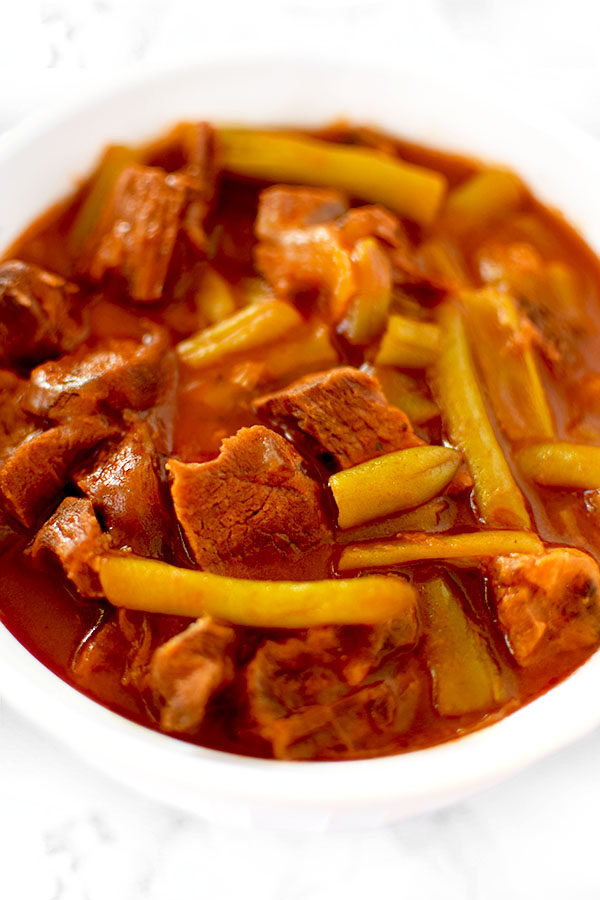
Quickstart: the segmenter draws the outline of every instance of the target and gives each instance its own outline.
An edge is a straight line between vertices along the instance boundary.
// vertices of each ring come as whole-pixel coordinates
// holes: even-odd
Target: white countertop
[[[167,809],[132,793],[93,770],[7,706],[0,687],[0,897],[10,900],[165,900],[172,897],[259,900],[350,900],[389,895],[414,900],[532,900],[600,898],[600,870],[597,859],[596,800],[600,810],[600,731],[499,786],[443,811],[370,833],[322,835],[235,831]],[[0,129],[8,128],[40,105],[137,62],[159,63],[196,58],[285,55],[369,62],[420,59],[469,79],[490,72],[501,86],[553,106],[600,138],[600,62],[597,58],[600,8],[593,0],[406,0],[257,0],[250,2],[171,0],[22,0],[0,5]]]

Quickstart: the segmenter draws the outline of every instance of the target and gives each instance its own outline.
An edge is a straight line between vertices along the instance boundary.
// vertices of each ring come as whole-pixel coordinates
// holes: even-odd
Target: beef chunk
[[[73,675],[79,685],[92,693],[101,700],[111,701],[122,686],[134,688],[136,699],[145,704],[145,692],[152,647],[152,634],[147,617],[141,613],[120,609],[87,637],[77,649],[72,662]]]
[[[91,469],[76,476],[78,486],[92,502],[105,525],[116,547],[123,548],[127,547],[140,555],[162,559],[169,556],[171,551],[169,533],[173,528],[172,517],[166,505],[160,478],[160,463],[154,448],[148,427],[143,423],[134,424],[116,447],[108,447],[100,451]]]
[[[73,350],[83,336],[82,328],[73,317],[70,298],[77,292],[77,287],[56,274],[34,265],[15,260],[0,264],[0,357],[5,364],[33,365],[52,356]]]
[[[335,190],[312,187],[274,185],[262,191],[260,195],[259,206],[255,226],[256,235],[262,240],[280,241],[284,239],[284,233],[291,229],[304,228],[330,221],[344,214],[348,209],[348,202],[344,195]]]
[[[55,361],[51,361],[34,369],[24,399],[25,408],[37,415],[60,421],[73,415],[91,413],[100,406],[116,410],[128,409],[143,410],[159,403],[174,388],[176,376],[176,360],[164,331],[152,326],[140,341],[125,339],[109,339],[92,350],[84,349]]]
[[[80,594],[86,597],[101,597],[103,594],[96,565],[97,557],[110,546],[110,538],[102,532],[90,502],[81,498],[67,497],[39,531],[32,545],[31,554],[35,561],[45,563],[59,563]]]
[[[493,585],[499,620],[516,661],[522,666],[529,666],[561,652],[570,651],[595,645],[600,640],[600,571],[595,561],[583,552],[568,548],[557,548],[539,556],[516,554],[495,559],[490,565],[488,571]]]
[[[22,401],[23,393],[26,382],[22,381],[15,373],[5,370],[0,370],[0,458],[8,448],[14,446],[24,439],[34,428],[23,409]]]
[[[308,629],[304,636],[265,641],[247,667],[245,676],[251,727],[270,743],[276,758],[338,758],[366,755],[402,734],[411,724],[415,714],[420,691],[418,677],[411,671],[403,671],[401,659],[393,656],[394,652],[414,644],[418,636],[416,614],[412,621],[388,623],[375,628],[355,627],[338,628],[329,626]]]
[[[270,722],[261,729],[262,736],[271,741],[274,757],[282,759],[335,759],[367,757],[380,754],[385,745],[394,746],[393,741],[409,729],[416,714],[419,697],[419,681],[407,674],[403,679],[388,680],[366,685],[331,704],[309,707],[287,717]]]
[[[278,295],[287,296],[306,289],[317,288],[325,294],[334,320],[341,316],[356,287],[350,250],[342,245],[335,219],[347,209],[347,204],[338,192],[313,188],[275,186],[261,192],[255,230],[260,240],[254,251],[257,267]]]
[[[83,418],[76,421],[60,425],[43,432],[35,432],[15,449],[0,468],[0,493],[9,512],[25,527],[32,526],[66,485],[71,471],[76,465],[81,463],[85,455],[102,441],[115,434],[115,429],[108,426],[99,418]]]
[[[352,656],[377,644],[361,633],[367,629],[341,629],[326,627],[309,629],[305,637],[265,642],[247,668],[246,681],[251,725],[270,743],[277,758],[336,758],[365,755],[393,739],[409,727],[415,714],[419,693],[419,682],[412,672],[404,672],[378,677],[357,688],[358,681],[347,678],[349,672],[356,675],[356,668],[347,663]],[[375,651],[370,664],[376,667],[381,660]],[[363,671],[365,676],[372,666],[366,666]]]
[[[166,174],[163,169],[132,165],[123,170],[116,183],[111,199],[94,235],[90,240],[88,274],[93,280],[100,281],[109,270],[115,272],[127,281],[130,297],[135,301],[146,302],[160,299],[182,219],[187,196],[187,187],[173,174]]]
[[[214,572],[245,577],[303,577],[315,562],[309,552],[320,549],[330,537],[320,504],[320,487],[304,471],[302,460],[292,445],[279,435],[262,426],[240,429],[236,435],[223,441],[220,456],[208,462],[188,464],[172,460],[167,464],[173,476],[172,494],[176,512],[196,562],[202,567]]]
[[[402,411],[388,403],[376,380],[362,371],[348,366],[302,378],[284,389],[256,400],[254,406],[257,413],[272,423],[292,430],[308,439],[315,454],[329,454],[340,468],[348,468],[385,453],[418,445],[423,442],[414,433],[407,417]]]
[[[341,319],[349,302],[360,290],[365,281],[371,283],[366,269],[367,261],[364,257],[361,265],[355,266],[358,244],[366,238],[376,238],[388,257],[395,281],[402,284],[423,284],[426,288],[437,287],[421,262],[402,224],[393,214],[381,207],[372,205],[349,209],[346,197],[334,190],[279,185],[265,189],[260,195],[255,231],[259,241],[255,249],[256,266],[279,295],[289,295],[315,287],[328,298],[328,310],[335,322]],[[373,280],[377,285],[381,280],[380,263],[373,262],[380,280],[374,273]]]
[[[186,732],[195,732],[202,722],[208,702],[213,694],[232,680],[234,672],[231,653],[236,634],[231,627],[217,623],[208,616],[200,619],[162,645],[153,654],[150,670],[150,681],[155,697],[161,708],[161,727],[167,731]]]

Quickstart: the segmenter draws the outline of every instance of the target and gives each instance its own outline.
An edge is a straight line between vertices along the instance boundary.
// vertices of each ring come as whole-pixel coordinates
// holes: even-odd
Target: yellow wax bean
[[[381,203],[398,214],[423,224],[429,224],[435,217],[446,190],[446,178],[441,173],[403,161],[375,149],[339,144],[297,134],[222,128],[217,133],[223,169],[235,174],[277,182],[321,186],[343,190],[355,197],[373,203]]]
[[[474,560],[515,553],[540,554],[544,552],[544,546],[538,536],[530,532],[505,530],[493,531],[486,531],[448,535],[420,535],[408,538],[405,534],[394,540],[351,545],[343,549],[339,564],[340,571],[371,567],[401,565],[428,559],[457,559]]]
[[[453,224],[461,228],[479,228],[484,224],[517,208],[521,201],[523,190],[521,183],[515,174],[504,170],[486,169],[470,177],[449,193],[444,209],[445,218],[451,220]]]
[[[129,555],[110,554],[100,561],[100,580],[107,600],[116,606],[153,613],[198,617],[208,615],[239,625],[269,628],[304,628],[326,624],[373,624],[405,616],[414,616],[417,591],[402,578],[391,576],[371,576],[362,578],[300,582],[242,580],[200,571],[183,569],[158,561]]]
[[[533,445],[524,449],[518,453],[516,459],[524,475],[537,483],[545,486],[567,488],[578,490],[600,489],[600,447],[559,441],[552,443],[544,443]]]
[[[87,195],[83,201],[70,230],[70,242],[74,250],[80,250],[84,243],[91,235],[98,224],[104,211],[112,190],[121,172],[128,166],[137,162],[139,155],[132,149],[126,146],[114,145],[107,148],[90,183]]]
[[[446,447],[425,445],[389,453],[347,469],[331,476],[328,482],[338,509],[338,523],[340,528],[345,529],[406,509],[421,505],[442,491],[455,475],[461,460],[461,453]]]
[[[391,265],[388,257],[375,238],[365,238],[357,243],[352,255],[357,289],[357,294],[350,300],[347,310],[337,329],[354,345],[366,345],[383,330],[387,319],[392,290]]]
[[[437,324],[415,320],[399,315],[390,315],[388,325],[375,359],[376,365],[392,365],[404,368],[425,368],[435,361],[439,353],[440,341],[440,330]]]
[[[445,303],[441,309],[438,320],[442,331],[440,355],[434,370],[434,396],[442,412],[442,418],[453,445],[463,452],[474,481],[474,497],[481,517],[488,526],[528,529],[531,525],[523,496],[514,479],[491,425],[477,378],[460,311],[453,303]]]
[[[236,309],[233,291],[227,281],[214,269],[209,267],[204,273],[199,290],[196,295],[196,301],[201,312],[211,324],[215,324],[233,315]]]
[[[457,512],[456,504],[447,498],[440,497],[431,500],[418,507],[387,518],[378,522],[374,522],[341,532],[337,536],[337,543],[342,544],[348,544],[360,541],[380,539],[394,537],[399,533],[410,532],[444,532],[453,527],[456,520]]]
[[[274,341],[302,324],[302,318],[296,309],[283,301],[275,300],[268,302],[249,306],[231,316],[179,343],[176,349],[182,361],[195,368],[206,368],[233,354],[254,349]]]
[[[499,706],[508,699],[506,688],[499,664],[493,656],[484,638],[464,613],[460,599],[444,578],[436,578],[422,586],[420,607],[426,624],[424,645],[427,662],[432,677],[434,706],[441,716],[452,717],[475,712],[483,712]]]
[[[511,440],[517,441],[529,438],[539,440],[553,438],[555,431],[552,415],[538,371],[533,351],[523,334],[521,321],[513,298],[509,294],[490,288],[475,291],[461,292],[458,297],[465,308],[471,342],[484,379],[491,404],[502,429]]]
[[[424,393],[418,382],[410,376],[390,366],[375,366],[373,373],[380,384],[388,402],[404,411],[414,425],[421,425],[440,415],[440,410],[434,401]]]
[[[325,367],[335,364],[338,360],[338,354],[331,342],[329,327],[322,323],[313,324],[303,335],[296,338],[290,338],[281,344],[275,344],[269,348],[265,348],[262,357],[266,372],[270,378],[278,378],[288,373],[304,368]]]

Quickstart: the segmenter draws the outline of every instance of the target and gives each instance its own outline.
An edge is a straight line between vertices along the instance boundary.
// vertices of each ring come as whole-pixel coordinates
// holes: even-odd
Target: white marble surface
[[[600,736],[598,732],[504,784],[452,808],[377,832],[321,836],[286,833],[238,832],[158,806],[102,777],[7,706],[0,687],[0,897],[10,900],[164,900],[171,897],[279,900],[318,900],[388,895],[416,900],[597,899],[600,895],[596,821],[600,807]],[[346,60],[359,55],[362,60],[427,59],[432,66],[472,79],[482,72],[504,87],[555,107],[600,138],[600,62],[597,56],[600,8],[593,0],[419,0],[256,0],[249,2],[171,0],[22,0],[18,3],[0,2],[0,130],[11,126],[33,110],[81,86],[139,62],[158,63],[195,58],[285,55]]]

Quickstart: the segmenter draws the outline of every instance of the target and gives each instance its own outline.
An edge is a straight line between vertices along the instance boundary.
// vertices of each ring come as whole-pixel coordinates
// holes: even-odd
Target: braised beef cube
[[[339,643],[344,649],[343,677],[350,686],[357,686],[372,672],[378,669],[380,665],[394,653],[411,649],[416,645],[421,633],[417,604],[413,608],[407,608],[406,616],[373,626],[354,626],[341,629]]]
[[[184,125],[183,134],[184,165],[176,173],[177,181],[186,188],[189,201],[185,209],[182,228],[192,245],[204,255],[207,248],[207,237],[205,229],[205,221],[216,192],[217,172],[214,142],[214,132],[211,126],[205,122]]]
[[[256,400],[254,406],[257,413],[274,425],[285,428],[308,439],[310,447],[316,455],[332,457],[338,467],[344,469],[389,452],[421,444],[422,440],[414,434],[408,417],[399,409],[388,403],[377,381],[365,373],[350,366],[304,377],[284,389]]]
[[[367,685],[327,706],[310,707],[284,719],[279,720],[263,730],[263,735],[271,740],[274,757],[282,759],[337,759],[377,755],[384,746],[400,736],[410,728],[415,717],[419,698],[419,683],[417,679],[407,676],[402,680],[390,680]]]
[[[121,548],[127,547],[140,555],[156,558],[169,557],[171,553],[170,534],[174,528],[171,512],[167,509],[160,476],[160,464],[147,424],[135,424],[115,447],[107,447],[100,451],[92,468],[76,476],[77,485],[91,501],[108,531],[115,546]]]
[[[320,626],[307,629],[305,635],[289,637],[282,640],[267,640],[259,648],[248,666],[246,673],[246,685],[253,718],[258,722],[266,722],[297,711],[307,706],[330,703],[344,695],[349,689],[338,669],[342,664],[342,648],[340,638],[340,629],[333,626]]]
[[[35,265],[15,260],[0,264],[0,357],[5,364],[33,365],[50,357],[73,350],[83,337],[83,329],[74,317],[71,300],[77,292],[77,287],[56,274],[45,270]]]
[[[347,202],[339,192],[325,189],[283,186],[274,186],[261,192],[255,230],[259,240],[254,249],[255,265],[279,296],[292,295],[307,289],[323,290],[334,318],[339,318],[356,286],[353,271],[350,247],[343,246],[336,218],[347,210]]]
[[[347,302],[357,289],[355,262],[357,244],[367,238],[377,238],[387,250],[395,282],[422,285],[429,290],[441,288],[426,270],[399,219],[381,206],[367,205],[349,209],[344,195],[337,191],[319,188],[276,185],[261,191],[254,230],[259,240],[254,251],[256,266],[278,294],[292,294],[304,289],[317,288],[329,295],[330,311],[336,321],[343,315]]]
[[[101,405],[114,410],[144,410],[161,403],[174,388],[176,380],[176,360],[164,331],[152,326],[140,341],[125,339],[108,340],[92,350],[84,349],[55,361],[45,363],[32,371],[29,386],[25,393],[23,402],[26,409],[35,414],[60,421],[73,415],[91,413]]]
[[[27,383],[23,381],[13,372],[6,370],[0,370],[0,455],[8,447],[16,445],[35,429],[25,412],[22,404],[23,392]]]
[[[59,564],[81,595],[87,597],[102,597],[103,593],[99,579],[97,563],[98,557],[110,547],[110,537],[102,532],[91,503],[83,498],[66,497],[52,515],[38,532],[31,548],[31,555],[36,562]]]
[[[416,606],[404,619],[373,626],[351,626],[345,627],[323,626],[309,628],[303,635],[277,640],[268,640],[263,643],[248,666],[246,676],[247,687],[254,718],[265,723],[275,717],[287,716],[309,706],[331,704],[360,684],[371,672],[375,672],[390,655],[414,646],[419,636],[419,624]]]
[[[347,199],[339,191],[314,187],[276,185],[261,191],[255,227],[256,234],[260,239],[278,241],[284,239],[283,232],[293,229],[303,228],[332,221],[347,211],[348,207]]]
[[[172,459],[167,466],[173,476],[172,495],[176,513],[196,562],[203,568],[219,573],[239,576],[303,578],[315,569],[315,552],[326,552],[331,537],[323,516],[320,487],[304,470],[302,459],[293,446],[278,434],[262,426],[240,429],[236,435],[223,441],[220,456],[208,462],[187,464]],[[325,559],[319,563],[325,575]]]
[[[107,272],[115,272],[127,282],[130,296],[134,301],[147,302],[160,299],[183,216],[187,193],[186,185],[175,175],[166,173],[163,169],[132,165],[123,170],[116,183],[111,199],[94,235],[90,239],[88,274],[94,281],[101,281]]]
[[[522,666],[533,665],[561,653],[594,646],[600,638],[600,570],[596,562],[587,554],[571,548],[556,548],[540,556],[517,554],[497,558],[490,563],[488,570],[496,600],[499,621],[515,659]]]
[[[293,639],[280,645],[286,652],[274,653],[275,642],[268,642],[248,666],[246,680],[251,726],[271,744],[274,757],[284,759],[342,759],[375,754],[409,729],[415,717],[421,692],[419,677],[410,669],[354,689],[335,676],[331,666],[337,648],[327,641],[327,629],[310,629],[321,633],[294,647]]]
[[[35,432],[13,450],[0,469],[0,493],[9,512],[25,527],[30,527],[37,521],[68,483],[71,471],[83,462],[85,456],[107,438],[115,435],[115,429],[109,426],[100,418],[84,418],[57,426],[43,432]]]
[[[122,687],[133,687],[141,702],[145,702],[141,695],[145,689],[152,650],[152,634],[147,617],[139,612],[121,609],[87,636],[75,652],[72,663],[72,673],[78,684],[103,701],[113,696]]]
[[[216,622],[208,616],[200,619],[159,647],[153,654],[150,670],[150,682],[161,711],[161,727],[167,731],[186,732],[195,732],[202,722],[208,702],[217,691],[232,681],[234,672],[232,656],[232,648],[236,635],[232,628]]]

